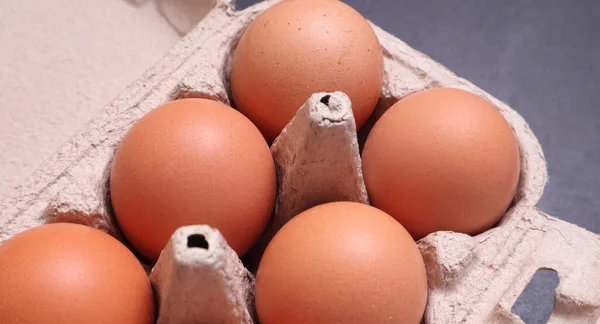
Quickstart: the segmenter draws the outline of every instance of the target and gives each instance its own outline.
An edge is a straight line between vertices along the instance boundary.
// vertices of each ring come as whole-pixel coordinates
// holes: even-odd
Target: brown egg
[[[372,113],[380,95],[383,76],[383,56],[379,41],[368,21],[359,13],[341,1],[319,0],[285,0],[264,11],[248,28],[241,39],[234,55],[231,74],[231,89],[236,107],[250,118],[258,127],[269,141],[273,141],[304,103],[313,93],[340,91],[346,93],[352,101],[357,128],[363,125]]]
[[[427,298],[427,280],[424,262],[416,245],[409,233],[389,215],[368,205],[350,202],[336,202],[317,206],[298,215],[285,225],[268,245],[257,272],[256,291],[256,303],[258,316],[262,324],[319,324],[342,323],[348,324],[391,323],[420,323],[425,307]]]
[[[206,224],[219,229],[231,247],[240,255],[245,254],[261,235],[270,217],[274,203],[276,183],[274,162],[266,142],[256,127],[238,111],[217,102],[203,99],[184,99],[171,102],[152,111],[139,120],[125,136],[116,153],[111,170],[110,187],[112,202],[119,225],[135,249],[149,259],[155,261],[175,230],[183,225]]]
[[[155,323],[155,309],[153,291],[149,280],[142,266],[133,254],[121,243],[107,234],[87,226],[63,223],[58,223],[37,227],[18,234],[0,246],[0,323],[37,323],[52,324],[75,323],[98,324],[148,324]]]
[[[417,239],[436,231],[454,231],[474,235],[491,228],[507,210],[517,188],[520,167],[518,146],[510,126],[497,109],[481,97],[458,89],[439,88],[426,90],[410,95],[393,105],[377,122],[368,137],[362,155],[364,178],[372,205],[392,215]]]

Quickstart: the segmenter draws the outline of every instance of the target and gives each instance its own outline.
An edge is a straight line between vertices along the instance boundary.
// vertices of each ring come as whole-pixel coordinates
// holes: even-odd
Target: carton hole
[[[542,268],[537,270],[521,294],[516,301],[511,310],[513,314],[518,315],[526,324],[535,323],[547,323],[552,313],[554,305],[554,300],[555,290],[559,283],[559,278],[557,272],[552,269]]]
[[[331,96],[330,95],[327,95],[323,96],[320,100],[320,102],[328,106],[329,104],[329,100]]]
[[[193,234],[188,236],[187,243],[188,248],[195,248],[208,249],[209,245],[204,235],[200,234]]]

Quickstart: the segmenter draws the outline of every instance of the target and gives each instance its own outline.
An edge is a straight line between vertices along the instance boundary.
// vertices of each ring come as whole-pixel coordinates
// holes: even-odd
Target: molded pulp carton
[[[385,72],[381,96],[371,123],[396,101],[414,92],[431,87],[455,87],[481,95],[495,105],[511,125],[518,140],[521,156],[521,171],[519,187],[513,203],[498,226],[474,237],[450,232],[433,233],[418,242],[428,270],[429,296],[424,323],[523,323],[519,317],[511,313],[511,307],[537,269],[544,268],[556,270],[561,281],[555,292],[555,305],[549,323],[600,323],[600,236],[548,215],[536,208],[547,179],[545,160],[539,143],[523,118],[510,107],[378,27],[373,25],[383,47]],[[272,221],[264,236],[247,259],[245,267],[217,230],[201,225],[184,227],[175,232],[150,275],[157,294],[159,309],[158,323],[252,323],[256,321],[253,304],[254,279],[251,271],[270,237],[294,215],[312,206],[329,201],[344,200],[369,203],[362,176],[359,147],[369,127],[357,135],[349,99],[344,93],[315,93],[304,105],[271,147],[278,173],[278,196]],[[112,214],[107,176],[113,154],[123,135],[144,114],[167,101],[187,97],[203,97],[230,104],[228,79],[231,56],[244,30],[255,17],[278,1],[265,1],[242,11],[236,11],[231,0],[219,0],[203,19],[160,61],[129,87],[24,183],[5,198],[0,205],[0,243],[26,229],[48,222],[69,221],[93,226],[122,239]],[[182,34],[197,22],[183,15],[172,21]],[[165,11],[177,16],[174,8],[164,1]]]

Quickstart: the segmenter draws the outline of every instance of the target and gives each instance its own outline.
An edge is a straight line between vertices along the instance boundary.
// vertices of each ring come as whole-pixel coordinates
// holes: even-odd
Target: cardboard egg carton
[[[511,125],[519,144],[521,157],[521,172],[518,190],[511,208],[496,227],[474,237],[452,232],[434,233],[417,242],[427,266],[429,285],[429,296],[424,323],[524,323],[510,309],[537,269],[544,268],[557,270],[560,281],[555,293],[555,304],[549,323],[600,323],[600,236],[548,215],[536,208],[547,180],[545,160],[539,143],[523,118],[510,107],[373,24],[383,48],[385,73],[381,97],[370,124],[396,101],[416,91],[434,87],[451,87],[466,90],[482,96],[495,105]],[[268,241],[283,224],[303,210],[328,201],[345,200],[369,203],[362,176],[359,143],[366,135],[369,125],[357,135],[350,101],[344,93],[315,93],[300,109],[271,147],[278,174],[278,194],[273,218],[264,236],[245,260],[245,267],[217,230],[202,225],[183,227],[176,231],[149,275],[157,293],[160,323],[256,323],[253,302],[254,281],[251,271]],[[47,222],[75,222],[98,228],[122,239],[112,213],[108,188],[108,174],[112,157],[122,137],[137,120],[154,108],[170,100],[189,97],[207,98],[230,104],[228,82],[232,53],[245,28],[263,11],[279,1],[265,1],[242,11],[236,11],[231,0],[218,0],[214,7],[167,55],[130,86],[24,183],[6,196],[0,205],[0,243],[22,231]],[[172,21],[182,34],[197,21],[186,11],[168,7]]]

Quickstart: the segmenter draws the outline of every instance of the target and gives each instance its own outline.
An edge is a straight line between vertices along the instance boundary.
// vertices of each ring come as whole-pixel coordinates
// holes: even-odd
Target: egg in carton
[[[424,323],[524,323],[510,309],[535,272],[541,268],[554,269],[561,280],[555,292],[555,304],[549,323],[600,323],[600,236],[548,215],[536,208],[547,180],[547,169],[540,144],[522,117],[507,105],[376,26],[372,25],[382,45],[384,56],[384,80],[380,99],[371,120],[371,124],[396,101],[414,92],[433,87],[448,87],[466,90],[481,96],[491,102],[511,125],[519,145],[521,164],[520,180],[513,204],[496,227],[476,236],[450,232],[437,232],[417,241],[427,268],[429,294]],[[206,98],[229,104],[230,95],[228,81],[232,55],[245,28],[263,11],[278,2],[268,0],[237,12],[231,0],[205,1],[213,8],[207,13],[185,9],[193,2],[182,0],[162,0],[161,9],[179,32],[184,33],[196,25],[167,55],[130,86],[25,182],[5,197],[0,206],[0,243],[18,233],[43,223],[72,222],[95,227],[123,240],[111,208],[108,182],[111,159],[121,139],[131,126],[146,113],[170,100],[193,97]],[[362,176],[359,143],[367,131],[357,134],[350,99],[341,92],[315,94],[308,99],[271,147],[277,170],[278,193],[273,216],[267,231],[245,261],[249,268],[253,268],[263,249],[277,230],[298,213],[313,206],[330,201],[352,201],[368,203],[368,196]],[[146,265],[157,294],[160,323],[256,323],[253,302],[254,278],[218,231],[205,225],[184,226],[174,233],[155,266]]]

